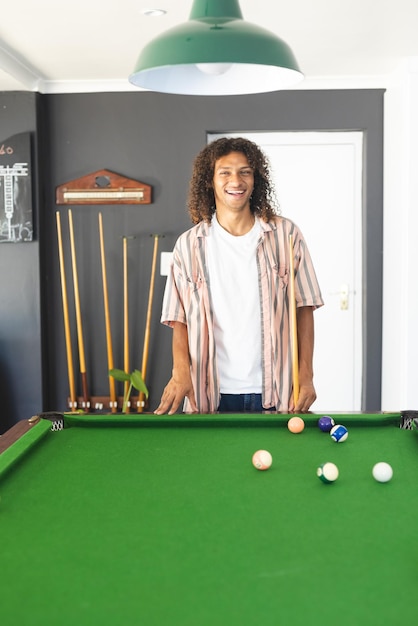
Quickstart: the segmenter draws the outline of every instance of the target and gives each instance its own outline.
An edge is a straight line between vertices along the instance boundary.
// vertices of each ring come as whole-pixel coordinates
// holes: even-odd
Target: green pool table
[[[286,427],[289,415],[268,414],[254,415],[65,415],[20,422],[0,439],[0,572],[0,613],[2,626],[255,626],[417,626],[418,614],[418,430],[399,428],[400,413],[333,415],[335,421],[349,428],[348,440],[337,444],[317,427],[318,414],[304,415],[306,426],[301,434],[291,434]],[[337,482],[325,485],[316,475],[317,465],[332,460],[341,472]],[[390,483],[380,484],[371,477],[372,466],[379,461],[390,462],[395,473]],[[271,469],[257,472],[250,460],[257,449],[268,449],[274,458]]]

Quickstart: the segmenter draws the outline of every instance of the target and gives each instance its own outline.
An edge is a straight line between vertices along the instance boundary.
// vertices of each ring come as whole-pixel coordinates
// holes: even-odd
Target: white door
[[[282,215],[291,219],[300,227],[309,247],[321,288],[325,306],[315,312],[315,331],[314,380],[318,398],[312,407],[314,412],[361,411],[362,371],[362,162],[363,132],[233,132],[208,135],[208,142],[223,136],[245,136],[258,144],[270,159],[277,197]]]

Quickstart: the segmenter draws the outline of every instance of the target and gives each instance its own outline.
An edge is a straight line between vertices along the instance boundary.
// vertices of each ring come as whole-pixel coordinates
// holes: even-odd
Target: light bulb
[[[229,70],[230,70],[233,64],[231,63],[199,63],[195,66],[203,73],[209,75],[213,75],[213,76],[225,74]]]

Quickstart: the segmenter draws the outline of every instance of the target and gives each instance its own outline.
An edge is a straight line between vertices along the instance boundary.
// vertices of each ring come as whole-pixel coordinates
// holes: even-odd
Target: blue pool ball
[[[334,420],[331,417],[327,416],[322,416],[318,421],[318,426],[322,432],[330,432],[331,429],[335,424]]]
[[[343,442],[347,439],[348,435],[348,431],[346,427],[342,425],[336,425],[331,428],[330,434],[333,441],[334,441],[338,443]]]

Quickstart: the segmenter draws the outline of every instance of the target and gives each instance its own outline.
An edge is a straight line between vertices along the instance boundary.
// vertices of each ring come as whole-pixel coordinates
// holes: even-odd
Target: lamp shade
[[[150,42],[141,52],[134,70],[128,79],[132,84],[150,90],[166,93],[196,95],[232,95],[268,92],[289,88],[302,80],[303,76],[292,51],[286,43],[268,30],[244,21],[237,0],[194,0],[189,21],[170,29]]]

